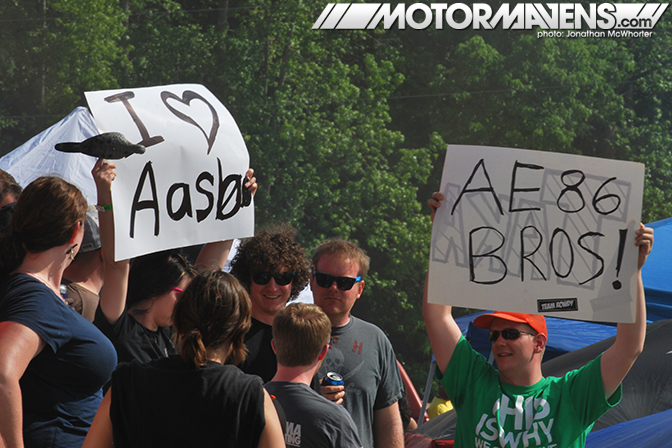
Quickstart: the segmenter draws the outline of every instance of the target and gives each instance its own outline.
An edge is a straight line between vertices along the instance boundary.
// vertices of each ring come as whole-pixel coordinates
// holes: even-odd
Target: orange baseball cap
[[[492,322],[495,318],[499,318],[514,322],[529,324],[537,333],[548,335],[545,318],[543,315],[542,315],[508,312],[496,311],[490,314],[485,314],[477,317],[473,322],[475,326],[481,328],[489,330]]]

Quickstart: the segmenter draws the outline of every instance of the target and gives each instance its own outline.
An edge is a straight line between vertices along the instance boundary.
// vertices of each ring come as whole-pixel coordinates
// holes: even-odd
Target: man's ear
[[[273,338],[271,341],[271,344],[274,354],[278,355],[277,354],[277,353],[275,345]]]
[[[535,341],[535,352],[538,353],[542,353],[545,349],[547,342],[547,337],[545,334],[541,333],[539,334],[538,334],[534,337]]]
[[[359,289],[358,296],[357,294],[357,298],[358,300],[361,296],[365,285],[365,281],[363,280],[361,280],[358,285]]]
[[[327,354],[328,352],[329,346],[328,344],[324,346],[324,347],[320,352],[318,355],[318,361],[323,361]]]

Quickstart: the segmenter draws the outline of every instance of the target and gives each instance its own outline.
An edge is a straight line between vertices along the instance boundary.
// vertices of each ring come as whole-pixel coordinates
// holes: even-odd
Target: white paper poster
[[[115,161],[118,175],[112,189],[115,224],[115,259],[120,260],[161,250],[233,238],[251,237],[254,232],[254,212],[253,202],[246,204],[244,193],[244,175],[249,166],[249,156],[242,136],[232,116],[213,94],[201,85],[183,84],[132,89],[86,92],[86,98],[100,132],[121,132],[130,142],[145,145],[146,153]]]
[[[633,322],[638,250],[634,243],[641,216],[644,169],[643,164],[563,154],[504,148],[449,145],[447,151],[440,190],[445,197],[434,220],[430,258],[429,302],[480,309],[489,309],[544,314],[550,316],[594,321]]]

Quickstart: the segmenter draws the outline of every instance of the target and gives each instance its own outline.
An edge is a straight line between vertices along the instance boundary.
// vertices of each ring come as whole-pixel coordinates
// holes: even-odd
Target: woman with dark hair
[[[143,364],[136,361],[120,364],[112,375],[111,387],[104,399],[85,442],[84,448],[115,446],[119,448],[140,446],[145,447],[199,447],[284,448],[284,437],[275,408],[258,377],[244,374],[234,366],[245,358],[244,336],[250,327],[250,300],[245,290],[233,276],[221,271],[208,271],[197,275],[176,302],[173,315],[174,339],[180,355],[156,360]]]
[[[7,447],[74,447],[82,444],[102,397],[101,386],[108,381],[116,362],[114,349],[108,340],[88,321],[67,305],[59,290],[63,272],[77,253],[82,242],[87,204],[80,191],[74,186],[57,177],[40,177],[25,188],[16,205],[9,228],[0,240],[0,441]]]
[[[175,302],[185,289],[196,273],[194,268],[178,251],[170,250],[141,256],[132,260],[114,261],[114,231],[111,186],[116,174],[116,165],[100,158],[91,171],[97,186],[99,205],[107,205],[109,210],[99,213],[100,231],[105,271],[103,287],[94,323],[113,343],[117,351],[119,362],[127,362],[134,359],[144,362],[173,355],[177,353],[172,341],[172,315]],[[231,240],[206,244],[196,262],[197,266],[212,267],[223,267],[232,244]],[[257,185],[251,169],[246,174],[250,181],[245,185],[254,195]]]
[[[106,263],[105,280],[99,307],[96,312],[94,323],[113,343],[117,351],[119,362],[127,362],[136,359],[142,362],[178,354],[172,342],[171,318],[175,301],[194,276],[195,270],[187,260],[176,251],[163,251],[138,257],[131,260],[127,283],[127,291],[125,303],[120,303],[119,298],[123,297],[123,292],[114,292],[114,283],[107,272],[111,270]],[[128,262],[121,261],[122,266]],[[106,256],[104,248],[102,256]]]
[[[255,236],[241,243],[232,262],[231,272],[245,287],[249,293],[252,305],[252,326],[247,335],[245,342],[248,352],[247,360],[239,366],[243,372],[260,376],[266,382],[270,381],[277,371],[276,356],[271,346],[273,318],[290,301],[296,298],[307,285],[310,278],[310,273],[304,249],[295,241],[296,230],[286,225],[281,225],[275,228],[258,232]]]

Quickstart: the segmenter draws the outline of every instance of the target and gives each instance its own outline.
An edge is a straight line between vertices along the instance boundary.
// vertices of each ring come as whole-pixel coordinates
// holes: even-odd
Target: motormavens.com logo
[[[594,4],[564,3],[533,3],[503,4],[494,11],[490,5],[482,3],[467,4],[463,3],[427,3],[399,4],[393,8],[389,3],[329,3],[313,26],[312,29],[332,30],[375,29],[381,24],[387,30],[393,27],[400,29],[410,28],[420,30],[430,27],[441,29],[445,27],[455,29],[493,29],[499,27],[516,30],[532,29],[553,30],[609,30],[614,34],[619,30],[652,30],[669,5],[666,3],[604,3]],[[618,31],[618,35],[626,33]]]

